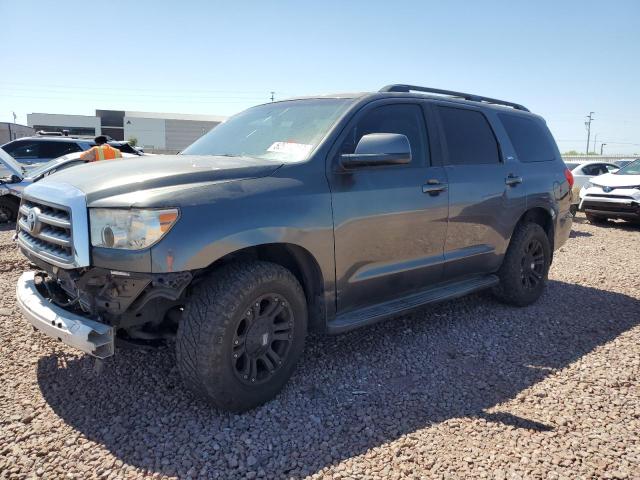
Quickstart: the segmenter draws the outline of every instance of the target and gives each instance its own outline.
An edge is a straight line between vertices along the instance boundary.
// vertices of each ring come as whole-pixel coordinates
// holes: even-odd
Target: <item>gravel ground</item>
[[[0,478],[136,478],[148,476],[190,478],[448,478],[640,478],[640,230],[620,223],[595,228],[578,216],[570,241],[557,252],[546,293],[536,305],[522,310],[500,305],[484,294],[430,307],[383,324],[341,336],[311,338],[302,362],[284,392],[268,404],[242,416],[218,412],[194,400],[181,389],[171,346],[154,350],[120,350],[99,375],[94,372],[92,360],[29,329],[15,307],[14,284],[25,263],[10,242],[11,228],[0,227]]]

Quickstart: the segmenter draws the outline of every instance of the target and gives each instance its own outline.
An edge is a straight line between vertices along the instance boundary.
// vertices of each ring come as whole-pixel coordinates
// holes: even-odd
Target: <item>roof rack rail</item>
[[[40,130],[36,132],[36,135],[41,136],[59,136],[59,137],[63,136],[63,133],[58,131],[48,131]]]
[[[527,108],[519,104],[477,95],[453,91],[411,85],[399,84],[391,84],[380,89],[379,92],[409,92],[413,91],[443,95],[459,98],[471,101],[507,106],[515,109],[530,112]]]

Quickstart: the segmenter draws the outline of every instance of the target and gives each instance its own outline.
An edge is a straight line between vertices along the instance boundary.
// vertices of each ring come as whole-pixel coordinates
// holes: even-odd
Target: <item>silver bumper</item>
[[[67,311],[50,302],[37,291],[35,284],[35,272],[25,272],[19,278],[16,289],[17,303],[28,322],[34,327],[51,337],[56,338],[66,344],[98,358],[105,358],[114,354],[114,328],[110,326],[94,321]]]

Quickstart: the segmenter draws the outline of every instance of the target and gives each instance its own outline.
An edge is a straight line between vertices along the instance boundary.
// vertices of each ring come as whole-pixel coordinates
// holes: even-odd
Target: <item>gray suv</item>
[[[175,336],[179,371],[187,387],[220,408],[236,411],[248,410],[272,398],[285,385],[302,353],[307,332],[312,329],[335,334],[366,326],[421,306],[489,288],[502,301],[522,308],[542,295],[553,254],[566,240],[571,230],[571,176],[543,119],[517,104],[474,95],[406,85],[390,85],[374,93],[296,99],[255,106],[229,119],[187,148],[180,156],[163,156],[88,164],[55,174],[27,188],[20,208],[16,241],[36,270],[22,274],[17,286],[18,303],[27,320],[40,331],[101,359],[113,355],[116,338],[140,342]]]

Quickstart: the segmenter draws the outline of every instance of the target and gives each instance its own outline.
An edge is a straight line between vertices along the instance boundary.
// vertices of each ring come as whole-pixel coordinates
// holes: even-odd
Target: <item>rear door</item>
[[[413,291],[423,289],[441,280],[444,241],[446,233],[448,201],[444,168],[432,164],[429,143],[431,132],[426,123],[423,108],[419,100],[399,100],[379,101],[366,106],[357,113],[338,139],[336,154],[332,158],[328,174],[332,195],[334,221],[337,309],[339,313],[403,296]],[[376,167],[366,167],[346,171],[339,166],[340,153],[352,153],[361,137],[370,133],[398,133],[408,136],[412,152],[411,164]],[[430,187],[433,191],[422,191]]]
[[[449,220],[444,252],[444,280],[451,280],[471,275],[495,272],[499,267],[514,225],[525,206],[526,199],[518,164],[512,156],[504,156],[494,126],[498,121],[480,109],[464,105],[439,103],[432,106],[439,120],[441,139],[443,145],[445,169],[449,184]]]

